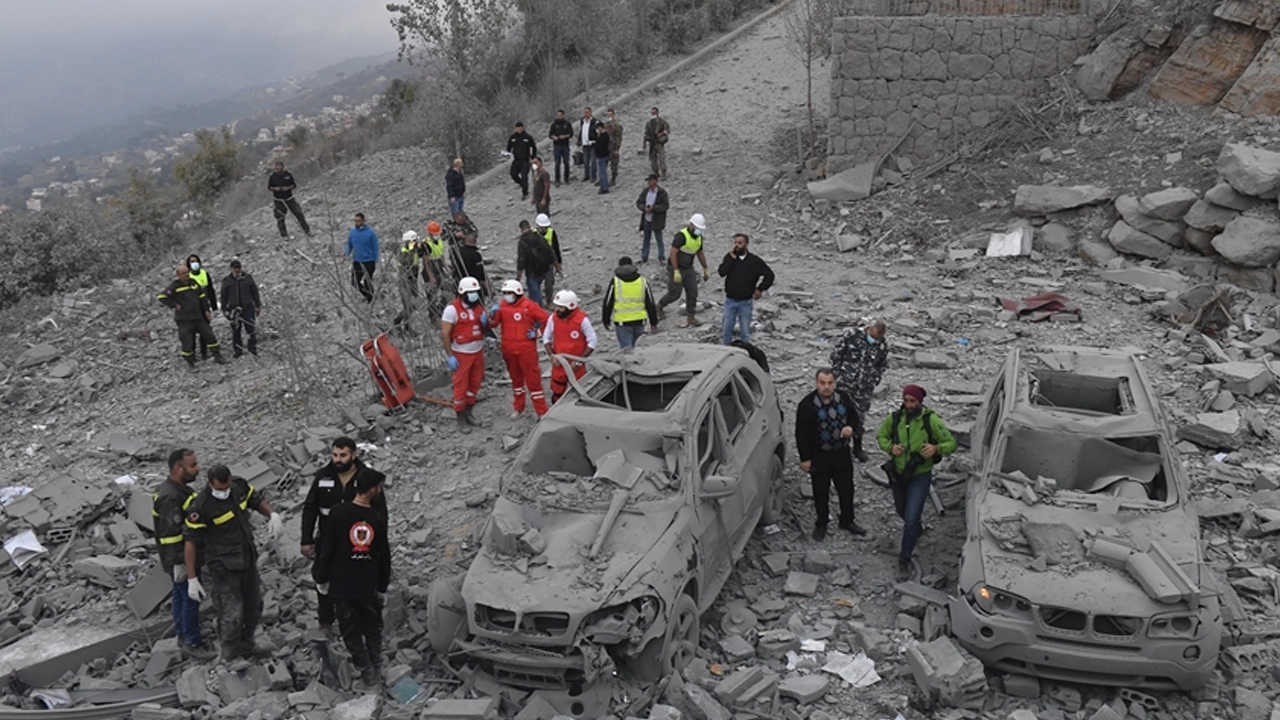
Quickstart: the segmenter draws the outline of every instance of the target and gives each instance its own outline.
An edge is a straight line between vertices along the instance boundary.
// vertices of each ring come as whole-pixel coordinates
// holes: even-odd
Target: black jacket
[[[356,473],[345,487],[339,478],[338,471],[331,461],[316,473],[303,505],[301,533],[301,545],[312,545],[317,543],[317,539],[325,535],[332,509],[339,504],[353,500],[355,496],[355,479],[363,474],[383,475],[356,458],[354,462],[356,469]],[[373,503],[373,507],[386,522],[388,515],[388,510],[384,496],[380,495]]]
[[[210,306],[205,289],[193,280],[189,279],[185,282],[175,279],[166,288],[157,295],[157,299],[168,308],[175,310],[174,317],[175,321],[179,323],[196,321],[204,319],[205,313],[210,312]]]
[[[269,189],[279,187],[287,187],[287,190],[271,190],[275,199],[284,201],[292,198],[293,189],[296,187],[296,183],[291,173],[287,171],[277,173],[272,173],[269,178],[268,183]]]
[[[377,593],[385,593],[389,585],[391,573],[391,556],[387,533],[387,521],[385,516],[372,507],[367,508],[351,503],[344,503],[334,508],[330,521],[336,531],[324,534],[312,573],[316,583],[329,583],[330,598],[347,599],[371,598]]]
[[[664,230],[669,204],[667,191],[663,187],[658,187],[655,201],[652,210],[652,229],[656,231]],[[648,189],[647,185],[641,192],[636,202],[636,206],[640,212],[640,231],[644,230],[644,218]]]
[[[534,230],[522,232],[517,244],[517,257],[516,262],[517,270],[522,271],[531,276],[540,276],[550,271],[554,266],[554,262],[558,262],[558,253],[554,252],[558,245],[558,238],[553,234],[553,245],[549,247],[543,235]]]
[[[483,257],[477,246],[463,244],[457,247],[456,252],[451,253],[453,260],[453,271],[457,280],[469,276],[475,278],[482,286],[481,294],[486,294],[485,288],[486,276]],[[460,258],[462,265],[458,267]]]
[[[247,310],[252,309],[256,311],[261,305],[258,288],[250,273],[242,272],[238,278],[232,273],[227,275],[222,282],[222,309],[226,312],[230,312],[236,309]]]
[[[567,147],[569,144],[574,132],[572,123],[566,119],[558,119],[552,122],[549,132],[549,136],[553,141],[556,146]],[[557,136],[568,136],[563,139],[557,139]]]
[[[726,254],[718,269],[719,275],[725,278],[725,292],[727,298],[738,301],[752,299],[755,290],[766,291],[772,286],[775,277],[773,272],[761,257],[749,252],[743,257],[739,259],[730,252]]]
[[[588,140],[587,145],[594,145],[600,136],[601,124],[598,120],[593,117],[589,122],[588,130]],[[583,123],[588,122],[585,119],[579,122],[578,129],[574,134],[575,142],[579,145],[584,145],[581,141],[582,127]]]
[[[507,151],[512,153],[514,160],[527,162],[532,158],[537,157],[537,150],[536,141],[526,131],[513,132],[509,137],[507,147]]]
[[[198,551],[197,567],[203,566],[230,571],[252,570],[256,565],[257,553],[249,513],[260,510],[265,498],[242,478],[233,477],[230,496],[223,501],[213,497],[211,487],[206,485],[188,505],[185,521],[184,540],[195,544]]]
[[[826,452],[847,451],[851,438],[832,438],[832,449],[824,451],[817,405],[815,401],[818,397],[816,389],[801,399],[797,407],[795,434],[796,446],[801,462],[810,461],[817,453]],[[846,425],[852,427],[855,437],[862,432],[859,421],[857,406],[852,397],[843,391],[837,390],[833,399],[834,408],[843,416],[840,421],[842,427]]]
[[[602,317],[603,325],[607,330],[613,323],[613,313],[615,302],[615,283],[611,281],[606,288],[603,302]],[[656,327],[659,319],[658,312],[658,305],[653,296],[648,280],[644,281],[644,300],[648,321],[651,326]],[[642,276],[634,265],[619,265],[615,270],[615,277],[624,282],[632,282]],[[640,323],[644,321],[632,321]]]
[[[463,173],[453,168],[449,168],[446,173],[445,181],[446,185],[446,193],[449,198],[455,198],[464,196],[466,188],[465,178]]]
[[[195,495],[195,491],[188,485],[166,479],[153,489],[153,521],[161,565],[165,572],[171,574],[174,567],[184,565],[184,520],[187,502]]]

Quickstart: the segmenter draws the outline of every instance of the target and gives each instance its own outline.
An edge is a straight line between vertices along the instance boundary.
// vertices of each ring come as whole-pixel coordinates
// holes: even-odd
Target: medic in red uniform
[[[542,385],[537,340],[541,329],[547,325],[548,313],[540,306],[525,296],[522,284],[516,280],[506,280],[502,287],[502,300],[489,309],[489,327],[501,330],[501,353],[511,379],[513,395],[513,420],[524,411],[526,403],[526,392],[538,417],[545,415],[548,409]]]
[[[585,312],[580,309],[577,295],[568,289],[557,292],[553,301],[554,315],[549,319],[547,327],[543,334],[543,343],[550,355],[562,355],[584,358],[590,355],[597,346],[597,336]],[[569,380],[563,365],[553,360],[551,379],[552,403],[556,401],[567,391]],[[577,360],[571,360],[570,365],[573,369],[575,378],[581,378],[586,372],[585,364]]]
[[[480,422],[474,418],[473,409],[484,375],[484,328],[489,319],[481,303],[480,283],[474,277],[463,277],[458,284],[458,297],[448,304],[443,311],[441,326],[442,342],[451,350],[446,362],[452,372],[453,408],[457,416],[459,432],[469,433],[472,425],[479,426]]]

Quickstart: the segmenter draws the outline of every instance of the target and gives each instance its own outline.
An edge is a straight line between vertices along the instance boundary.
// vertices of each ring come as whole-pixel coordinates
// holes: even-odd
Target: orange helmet
[[[443,231],[439,223],[435,221],[431,221],[427,224],[426,228],[429,235],[435,236],[439,235]]]

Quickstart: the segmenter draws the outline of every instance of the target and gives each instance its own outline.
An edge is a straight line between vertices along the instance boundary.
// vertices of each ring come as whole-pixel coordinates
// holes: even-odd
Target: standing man
[[[556,402],[567,391],[569,384],[567,372],[556,356],[564,355],[574,359],[566,358],[576,378],[582,378],[587,368],[579,359],[589,356],[597,346],[597,336],[585,312],[580,309],[577,294],[568,290],[560,290],[553,299],[554,315],[550,317],[543,335],[544,346],[553,363],[551,377],[552,403]]]
[[[561,183],[561,167],[563,162],[565,183],[571,182],[572,164],[570,146],[570,142],[574,134],[572,123],[566,120],[564,110],[557,110],[556,119],[551,123],[549,136],[553,143],[553,159],[555,167],[555,184],[558,188]]]
[[[192,450],[184,448],[173,451],[168,458],[169,475],[167,479],[155,487],[153,493],[153,517],[161,567],[173,580],[171,597],[174,631],[183,654],[201,661],[212,660],[216,654],[200,638],[199,603],[188,596],[188,574],[184,559],[184,519],[186,505],[196,493],[191,485],[199,475],[198,459]]]
[[[609,190],[608,166],[611,150],[611,136],[602,129],[597,136],[594,147],[597,165],[597,175],[599,187],[598,194],[607,194]]]
[[[358,450],[354,440],[344,436],[334,440],[331,447],[331,462],[317,471],[303,504],[301,524],[301,554],[310,559],[317,559],[316,547],[325,542],[330,534],[332,513],[335,506],[355,500],[358,481],[366,480],[380,486],[384,481],[386,476],[364,464],[357,456]],[[335,617],[334,596],[320,592],[318,599],[318,617],[320,629],[331,636]],[[379,496],[371,501],[372,507],[386,523],[389,514],[384,497]]]
[[[477,244],[477,234],[473,232],[463,234],[463,243],[453,254],[453,272],[455,276],[460,278],[459,282],[468,277],[475,279],[479,283],[482,301],[492,294],[490,283],[487,278],[483,258]]]
[[[533,197],[530,201],[537,213],[550,214],[550,194],[551,180],[550,173],[546,171],[541,159],[534,158],[531,165],[531,171],[533,176],[532,191]]]
[[[623,129],[621,123],[616,119],[615,111],[611,108],[607,108],[607,120],[604,125],[605,130],[609,137],[609,147],[610,185],[616,185],[620,153],[622,147]]]
[[[775,278],[774,273],[763,259],[748,251],[749,239],[745,233],[734,234],[733,248],[723,259],[718,269],[719,275],[725,278],[725,289],[726,299],[722,323],[722,341],[726,346],[733,342],[733,325],[737,324],[739,337],[743,343],[749,343],[754,299],[760,298],[772,285]]]
[[[184,558],[188,576],[188,596],[197,603],[207,595],[196,571],[202,567],[217,614],[222,660],[228,662],[241,656],[266,657],[271,650],[255,645],[254,635],[262,614],[263,604],[257,562],[258,555],[248,512],[252,508],[268,518],[268,528],[272,539],[278,538],[283,529],[283,519],[254,487],[241,478],[233,478],[227,466],[217,465],[209,469],[207,486],[191,500],[186,510],[184,537]]]
[[[547,273],[543,280],[543,286],[542,297],[550,299],[554,296],[555,291],[554,287],[556,276],[563,274],[561,245],[557,231],[552,228],[549,217],[545,214],[539,214],[535,219],[536,232],[540,235],[552,252],[554,259],[552,272]]]
[[[380,253],[378,236],[374,230],[365,224],[365,215],[357,212],[354,216],[354,227],[349,231],[344,256],[352,258],[352,283],[369,304],[374,300],[373,279]]]
[[[443,235],[449,244],[451,252],[463,246],[469,237],[478,239],[478,230],[476,226],[469,218],[466,213],[460,211],[452,216],[443,229]]]
[[[219,344],[209,324],[211,317],[211,311],[203,289],[190,276],[190,269],[184,264],[176,268],[176,279],[157,295],[157,299],[164,305],[174,311],[174,319],[177,324],[182,356],[193,373],[196,369],[196,360],[194,354],[197,334],[201,340],[214,354],[215,362],[222,364],[228,362],[221,356]]]
[[[859,328],[846,332],[831,351],[830,360],[837,374],[837,386],[855,399],[859,416],[858,427],[865,427],[865,419],[869,409],[873,392],[886,371],[889,349],[885,340],[886,324],[878,320],[865,328]],[[854,456],[861,462],[867,462],[869,458],[864,450],[861,434],[854,441]]]
[[[446,173],[445,180],[450,216],[455,216],[464,211],[464,204],[466,187],[463,169],[464,163],[460,157],[453,160],[452,166]]]
[[[709,279],[708,265],[703,252],[703,233],[706,227],[705,217],[700,213],[696,213],[690,217],[688,225],[674,235],[668,259],[669,286],[667,291],[658,303],[662,310],[680,298],[682,291],[685,295],[687,319],[679,328],[695,327],[701,324],[696,317],[698,288],[698,277],[693,270],[693,261],[695,256],[702,267],[702,280]]]
[[[521,234],[517,241],[516,278],[518,282],[523,276],[526,281],[530,300],[536,304],[544,305],[544,296],[548,301],[552,295],[543,295],[544,281],[553,286],[554,280],[554,269],[557,265],[555,251],[544,238],[542,234],[531,229],[527,220],[522,220],[519,224]]]
[[[920,386],[912,384],[903,388],[901,407],[884,420],[879,429],[877,440],[880,449],[891,455],[892,471],[890,477],[896,513],[905,521],[897,567],[897,577],[900,582],[910,579],[910,564],[916,543],[923,530],[922,519],[924,506],[930,494],[934,464],[941,458],[956,451],[958,444],[941,418],[922,403],[927,392]]]
[[[240,260],[232,260],[230,264],[230,273],[222,280],[222,310],[231,324],[233,335],[233,358],[240,358],[247,346],[242,343],[242,330],[247,334],[248,338],[247,351],[256,356],[257,352],[256,335],[256,318],[261,312],[261,303],[258,286],[251,275],[242,271],[242,266]]]
[[[605,292],[602,315],[605,329],[609,329],[612,324],[616,324],[616,334],[620,349],[626,350],[634,347],[643,334],[646,318],[654,333],[658,331],[658,306],[652,294],[646,278],[640,274],[629,256],[620,258],[611,283]]]
[[[489,320],[482,306],[481,285],[475,277],[463,277],[458,286],[458,296],[446,306],[442,314],[441,333],[443,345],[450,348],[451,353],[447,358],[447,365],[452,372],[453,404],[459,431],[465,434],[470,432],[470,426],[480,426],[479,421],[474,418],[473,409],[484,375],[485,366],[484,353],[484,328]]]
[[[277,161],[274,165],[274,171],[269,177],[268,186],[274,197],[273,204],[273,213],[276,221],[280,236],[287,239],[290,237],[286,227],[286,216],[291,212],[297,220],[299,225],[307,236],[311,237],[312,233],[298,202],[293,197],[293,192],[296,188],[296,183],[291,173],[285,170],[284,162]]]
[[[429,221],[426,226],[427,237],[423,242],[424,257],[423,268],[424,276],[431,287],[439,289],[444,281],[444,263],[445,241],[442,235],[442,227],[437,221]]]
[[[383,599],[388,589],[391,575],[391,555],[387,534],[388,526],[385,510],[384,479],[381,474],[360,474],[352,483],[355,497],[334,507],[329,519],[332,530],[322,536],[319,556],[313,568],[313,577],[319,586],[325,587],[333,602],[343,640],[367,690],[376,689],[383,682]]]
[[[828,367],[816,372],[816,389],[802,399],[797,407],[795,436],[801,471],[810,474],[816,517],[813,538],[818,541],[826,537],[829,518],[829,496],[831,484],[835,486],[839,507],[839,527],[857,536],[865,535],[865,530],[854,521],[853,468],[849,445],[850,439],[861,432],[852,398],[837,389],[834,371]]]
[[[218,310],[218,302],[209,272],[205,269],[199,256],[195,254],[190,254],[187,259],[186,264],[190,271],[190,278],[199,285],[205,294],[211,312]],[[203,338],[200,343],[201,359],[206,361],[209,356],[209,349]]]
[[[596,160],[595,144],[599,136],[600,122],[592,117],[592,111],[590,107],[586,107],[577,132],[577,143],[582,149],[584,164],[584,181],[589,181],[595,179],[598,185],[598,167]]]
[[[651,107],[651,119],[646,123],[642,147],[647,148],[652,174],[659,175],[662,180],[667,180],[667,166],[665,156],[665,146],[668,140],[670,128],[665,118],[660,117],[658,107]]]
[[[418,297],[418,277],[421,273],[420,269],[422,250],[418,234],[411,230],[403,233],[398,257],[401,273],[402,286],[414,297]]]
[[[512,420],[518,418],[524,410],[526,402],[526,390],[538,417],[545,415],[548,409],[542,385],[537,342],[539,330],[547,324],[548,314],[541,306],[525,296],[523,287],[518,280],[507,280],[502,286],[502,302],[494,304],[489,311],[489,328],[501,328],[501,353],[512,383],[513,397],[513,409]]]
[[[656,237],[658,258],[666,258],[662,235],[665,225],[669,202],[667,191],[659,186],[657,174],[650,174],[646,179],[646,188],[642,190],[636,202],[636,206],[641,211],[640,227],[643,237],[641,264],[648,263],[651,235]]]
[[[515,125],[515,130],[509,137],[506,151],[512,155],[512,162],[510,168],[510,175],[514,182],[522,188],[522,200],[527,200],[529,195],[528,178],[531,160],[537,156],[537,150],[536,141],[525,131],[523,121],[518,121]]]

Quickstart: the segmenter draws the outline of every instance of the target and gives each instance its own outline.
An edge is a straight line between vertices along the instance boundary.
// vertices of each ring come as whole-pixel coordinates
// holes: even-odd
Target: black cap
[[[359,473],[355,479],[355,489],[358,494],[364,494],[382,485],[386,477],[382,473],[369,471]]]
[[[619,266],[632,265],[634,264],[631,257],[627,256],[624,256],[619,259],[618,264]]]
[[[646,181],[659,179],[659,176],[656,174],[651,174],[646,177]]]

